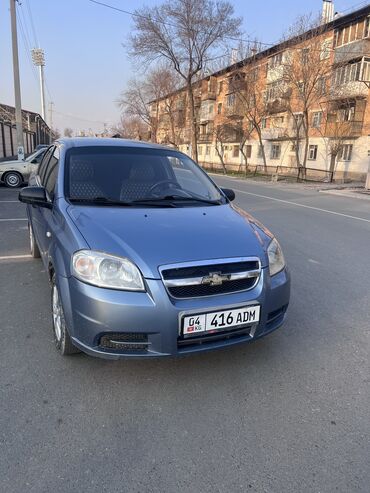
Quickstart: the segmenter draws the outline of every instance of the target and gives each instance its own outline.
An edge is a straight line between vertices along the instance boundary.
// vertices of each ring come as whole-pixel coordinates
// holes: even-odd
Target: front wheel
[[[81,352],[73,344],[66,325],[63,309],[56,281],[54,273],[51,283],[52,285],[51,298],[53,327],[55,344],[57,349],[61,355],[65,356]]]
[[[16,172],[9,172],[5,175],[4,180],[4,182],[7,187],[12,188],[16,188],[20,186],[22,182],[22,178],[20,174]]]

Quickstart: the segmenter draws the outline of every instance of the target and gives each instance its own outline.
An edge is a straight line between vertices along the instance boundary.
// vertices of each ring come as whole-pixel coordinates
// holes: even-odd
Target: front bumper
[[[99,288],[84,283],[74,278],[58,277],[59,290],[62,300],[66,322],[74,344],[88,354],[104,358],[117,359],[124,357],[147,357],[172,356],[221,348],[257,339],[278,328],[284,321],[290,295],[290,273],[285,269],[271,279],[267,269],[262,269],[262,275],[256,287],[249,291],[192,299],[174,299],[170,298],[161,280],[146,280],[147,292],[131,292]],[[239,331],[227,332],[209,340],[194,338],[191,343],[183,344],[180,332],[181,316],[185,313],[199,313],[243,306],[258,303],[261,307],[261,317],[259,323]],[[105,335],[126,333],[147,335],[148,347],[143,350],[124,350],[110,349],[101,346],[101,338]]]

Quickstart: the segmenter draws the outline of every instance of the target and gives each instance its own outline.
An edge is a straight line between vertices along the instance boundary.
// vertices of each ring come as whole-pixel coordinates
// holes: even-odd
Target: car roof
[[[58,139],[56,142],[64,146],[66,149],[76,147],[86,147],[95,146],[100,147],[109,146],[124,147],[152,149],[172,150],[173,151],[177,149],[148,142],[135,140],[131,140],[119,138],[103,138],[77,137],[75,138],[66,138]]]

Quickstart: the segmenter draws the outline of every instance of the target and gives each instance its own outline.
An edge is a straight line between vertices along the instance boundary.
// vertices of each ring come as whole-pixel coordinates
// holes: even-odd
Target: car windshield
[[[183,154],[173,150],[112,146],[96,146],[94,147],[81,147],[70,149],[66,156],[66,186],[65,195],[71,201],[82,203],[89,203],[93,202],[100,205],[116,205],[175,206],[217,205],[227,202],[219,190],[208,177],[190,158]]]
[[[39,161],[41,161],[42,156],[44,153],[46,149],[44,148],[42,149],[40,149],[29,155],[25,160],[30,162],[36,158],[40,157]]]

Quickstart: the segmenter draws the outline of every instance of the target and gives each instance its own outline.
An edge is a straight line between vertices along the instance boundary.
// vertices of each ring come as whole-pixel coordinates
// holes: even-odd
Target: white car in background
[[[43,157],[48,146],[47,146],[36,151],[23,160],[16,160],[0,162],[0,183],[4,183],[7,187],[16,188],[22,185],[22,183],[27,183],[31,173],[37,171],[37,168]]]

